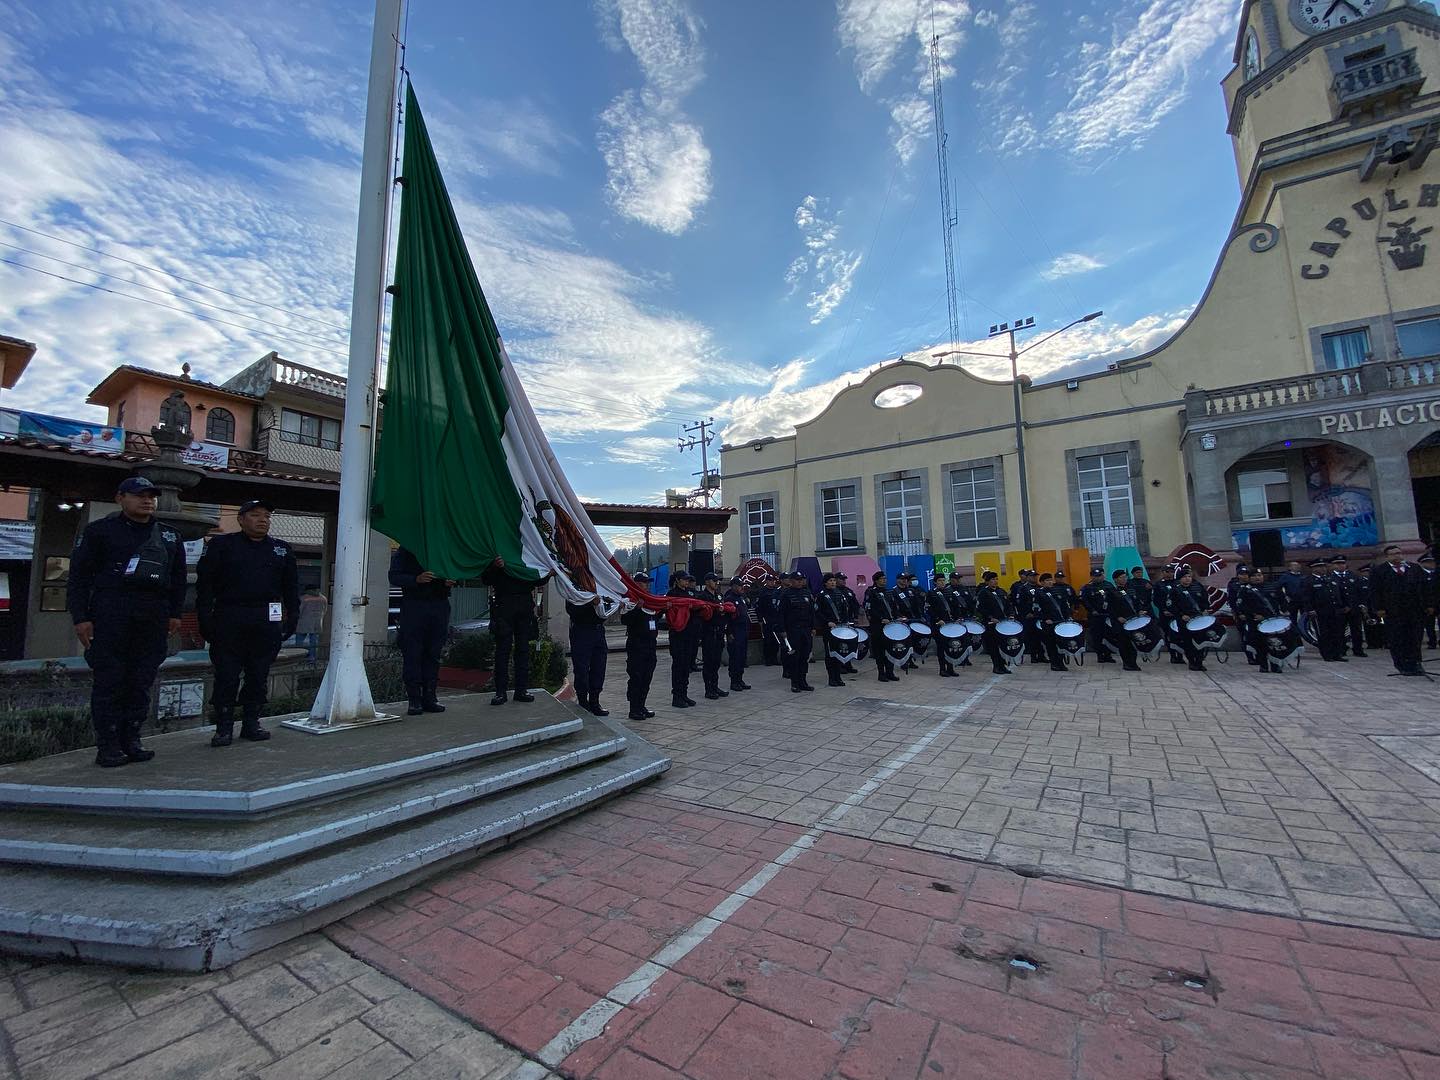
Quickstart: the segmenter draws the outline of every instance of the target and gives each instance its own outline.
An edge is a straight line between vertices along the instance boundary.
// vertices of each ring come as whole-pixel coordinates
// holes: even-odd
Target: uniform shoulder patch
[[[179,537],[177,533],[168,529],[161,529],[161,536],[164,541],[168,543],[175,543],[179,541]]]
[[[282,557],[288,555],[290,549],[285,544],[279,543],[274,543],[273,547],[276,555]]]

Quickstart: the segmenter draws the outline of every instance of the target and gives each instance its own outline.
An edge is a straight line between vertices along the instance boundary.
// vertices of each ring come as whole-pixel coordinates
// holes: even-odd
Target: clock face
[[[1259,42],[1256,32],[1252,29],[1247,32],[1244,54],[1244,77],[1247,81],[1259,73],[1261,68]]]
[[[1314,34],[1352,24],[1387,7],[1388,0],[1292,0],[1290,10],[1291,19],[1300,30]]]

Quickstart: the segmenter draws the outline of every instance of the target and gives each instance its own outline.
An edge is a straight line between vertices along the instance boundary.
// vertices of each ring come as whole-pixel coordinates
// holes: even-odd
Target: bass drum
[[[939,627],[938,632],[941,648],[946,658],[955,663],[961,663],[968,659],[972,650],[968,643],[967,632],[964,624],[959,622],[950,622]]]
[[[933,638],[933,629],[927,624],[922,622],[914,621],[909,623],[911,634],[911,644],[914,655],[918,658],[924,658],[927,654]]]
[[[1155,619],[1147,615],[1142,615],[1127,620],[1123,625],[1124,630],[1130,638],[1140,659],[1145,662],[1154,662],[1159,656],[1164,646],[1164,638]]]
[[[980,622],[972,620],[966,620],[963,624],[965,631],[967,644],[971,655],[978,653],[983,649],[985,628]]]
[[[858,630],[845,624],[827,630],[826,636],[828,656],[843,664],[853,663],[858,657]]]
[[[998,621],[994,628],[1000,656],[1006,668],[1013,672],[1024,660],[1024,625],[1018,621],[1011,619]]]
[[[1185,626],[1185,630],[1190,636],[1195,647],[1202,652],[1214,652],[1216,660],[1222,663],[1227,662],[1229,654],[1224,648],[1224,629],[1215,616],[1207,614],[1202,614],[1192,618]]]
[[[1287,617],[1274,617],[1260,622],[1256,630],[1266,638],[1271,667],[1277,671],[1284,667],[1298,668],[1304,647],[1304,639],[1292,620]]]
[[[868,657],[870,649],[870,636],[867,630],[863,628],[856,627],[857,641],[857,661],[863,661]]]
[[[1083,664],[1084,644],[1084,627],[1071,619],[1057,623],[1054,627],[1055,640],[1065,663]]]
[[[882,633],[885,640],[885,649],[888,657],[897,665],[902,665],[910,659],[913,651],[910,643],[911,631],[907,624],[900,622],[890,622],[883,627]]]

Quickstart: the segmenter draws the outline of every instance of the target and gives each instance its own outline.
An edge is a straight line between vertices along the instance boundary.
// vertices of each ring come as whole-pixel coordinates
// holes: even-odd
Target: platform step
[[[336,798],[300,804],[282,812],[237,818],[186,818],[160,823],[151,818],[28,809],[0,811],[0,862],[195,876],[233,876],[542,779],[624,752],[625,738],[592,719],[579,734],[536,744],[508,754],[487,757],[439,772],[430,772]]]
[[[95,767],[93,748],[0,767],[0,807],[59,807],[69,811],[114,811],[170,817],[178,813],[224,815],[276,810],[466,763],[579,732],[583,722],[577,711],[538,691],[534,703],[491,708],[479,694],[447,697],[448,711],[376,726],[343,735],[313,736],[277,726],[285,717],[265,718],[273,738],[254,744],[240,740],[219,750],[209,746],[210,728],[196,728],[146,739],[157,755],[153,761],[110,770]],[[380,707],[404,712],[403,702]]]

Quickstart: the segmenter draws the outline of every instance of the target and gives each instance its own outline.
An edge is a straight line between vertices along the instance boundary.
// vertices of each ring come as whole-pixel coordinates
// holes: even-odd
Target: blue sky
[[[582,496],[640,502],[689,483],[699,457],[675,452],[678,423],[713,414],[728,441],[786,432],[873,363],[943,348],[948,336],[927,60],[932,27],[941,36],[966,339],[982,339],[990,323],[1025,314],[1049,328],[1101,307],[1107,316],[1026,357],[1034,377],[1096,367],[1164,341],[1202,294],[1239,195],[1218,82],[1229,67],[1239,5],[1232,0],[807,0],[803,3],[624,0],[506,3],[413,0],[407,60],[486,292],[548,432]],[[0,146],[7,147],[0,211],[0,258],[148,298],[148,305],[0,262],[0,331],[38,342],[40,354],[8,404],[84,416],[83,395],[115,364],[128,362],[222,379],[267,351],[332,371],[343,369],[370,15],[367,3],[0,0]],[[243,300],[12,227],[17,224],[238,294]],[[1000,375],[1000,365],[966,361],[979,374]]]

